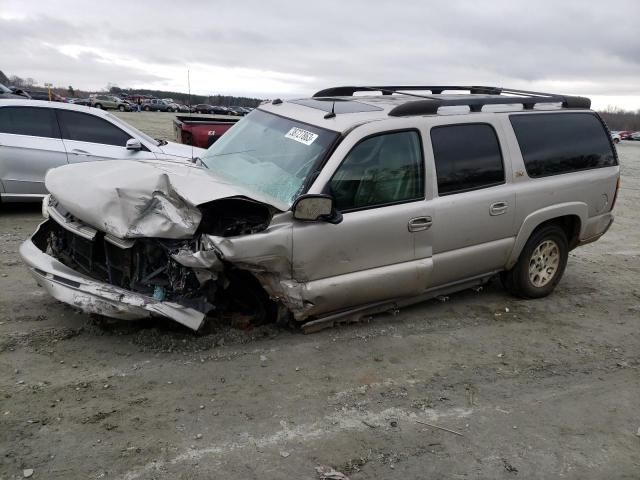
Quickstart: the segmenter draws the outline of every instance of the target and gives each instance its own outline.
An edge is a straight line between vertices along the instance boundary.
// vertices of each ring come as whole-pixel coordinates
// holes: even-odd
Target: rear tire
[[[146,111],[150,111],[150,107],[149,106],[145,106],[144,109]]]
[[[551,224],[538,229],[531,236],[525,245],[515,266],[502,274],[502,280],[505,287],[511,294],[524,298],[532,299],[544,297],[550,294],[559,282],[565,270],[568,258],[568,242],[565,232],[560,226]]]
[[[98,103],[94,105],[95,108],[102,109],[102,105]]]

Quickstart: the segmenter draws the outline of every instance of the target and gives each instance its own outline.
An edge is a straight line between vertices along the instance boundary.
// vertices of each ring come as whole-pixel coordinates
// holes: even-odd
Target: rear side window
[[[0,110],[0,133],[6,133],[42,137],[55,138],[60,139],[60,134],[53,109],[44,108],[24,107],[2,107]]]
[[[63,110],[58,110],[58,116],[63,138],[69,140],[105,144],[124,147],[131,136],[107,121],[92,115],[78,112]]]
[[[612,166],[617,164],[606,130],[598,118],[592,113],[559,113],[557,114],[535,114],[511,115],[510,119],[520,147],[528,175],[535,178],[589,169]]]
[[[491,186],[503,183],[505,178],[502,156],[497,136],[493,127],[487,124],[462,124],[437,127],[431,128],[431,138],[434,155],[438,187],[438,192],[440,196],[468,191]]]

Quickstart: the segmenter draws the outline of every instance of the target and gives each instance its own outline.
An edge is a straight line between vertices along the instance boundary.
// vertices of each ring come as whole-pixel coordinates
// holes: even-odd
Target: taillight
[[[618,177],[616,184],[616,188],[615,192],[611,206],[611,210],[613,210],[614,207],[616,202],[620,186],[620,177]]]

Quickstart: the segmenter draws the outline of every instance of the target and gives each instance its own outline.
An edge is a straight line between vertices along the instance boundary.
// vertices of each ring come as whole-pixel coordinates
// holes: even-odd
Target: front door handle
[[[408,228],[409,232],[417,232],[429,229],[433,222],[431,216],[420,217],[412,218],[408,223]]]
[[[498,202],[491,204],[490,209],[490,214],[491,216],[495,216],[504,214],[507,210],[509,205],[505,202],[501,201],[502,202]]]
[[[72,149],[70,153],[81,156],[89,156],[90,154],[89,152],[79,149]]]

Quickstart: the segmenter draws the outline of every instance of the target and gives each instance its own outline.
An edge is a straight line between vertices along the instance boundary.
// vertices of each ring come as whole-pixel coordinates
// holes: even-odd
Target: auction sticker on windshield
[[[285,135],[285,137],[293,140],[297,141],[306,145],[310,145],[318,138],[318,134],[296,127],[292,127]]]

